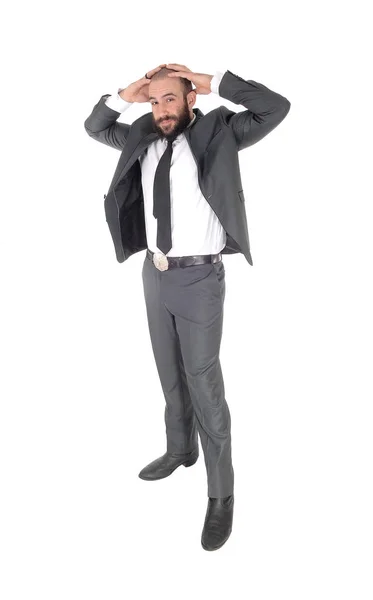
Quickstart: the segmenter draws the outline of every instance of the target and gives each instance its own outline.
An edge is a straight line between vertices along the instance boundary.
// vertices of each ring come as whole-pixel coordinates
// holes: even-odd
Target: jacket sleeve
[[[223,122],[231,128],[235,136],[238,150],[242,150],[256,143],[262,139],[283,121],[290,109],[291,103],[284,97],[263,85],[252,80],[247,81],[227,70],[222,79],[219,86],[219,95],[234,103],[244,106],[247,110],[236,113],[225,107],[220,107]]]
[[[126,143],[130,128],[130,125],[116,122],[118,118],[122,113],[111,108],[104,102],[110,97],[110,93],[102,96],[98,103],[94,107],[91,113],[84,123],[85,130],[89,136],[97,141],[122,151]]]

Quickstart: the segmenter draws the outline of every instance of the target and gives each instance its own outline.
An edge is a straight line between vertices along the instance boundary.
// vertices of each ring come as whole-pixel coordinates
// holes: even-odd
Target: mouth
[[[165,119],[167,120],[163,120],[161,123],[162,125],[171,123],[173,119]]]

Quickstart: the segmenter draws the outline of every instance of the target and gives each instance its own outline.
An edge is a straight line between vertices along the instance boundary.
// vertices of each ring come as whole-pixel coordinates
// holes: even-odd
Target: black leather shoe
[[[204,526],[201,539],[201,544],[205,550],[216,550],[223,546],[229,537],[232,530],[234,495],[232,495],[222,498],[209,498],[208,503]]]
[[[147,480],[156,480],[164,478],[168,476],[178,467],[182,465],[186,467],[192,466],[197,460],[200,452],[196,450],[183,456],[179,456],[167,453],[153,461],[141,470],[138,476],[142,479]]]

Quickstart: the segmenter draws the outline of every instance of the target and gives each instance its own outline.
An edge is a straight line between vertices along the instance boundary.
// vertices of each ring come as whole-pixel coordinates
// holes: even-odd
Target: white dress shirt
[[[226,233],[216,215],[201,192],[198,181],[197,166],[183,132],[173,141],[173,150],[170,168],[171,237],[172,247],[166,256],[180,256],[214,254],[220,253],[226,244]],[[144,199],[144,209],[147,245],[152,252],[161,252],[156,244],[157,234],[157,220],[153,215],[153,189],[155,172],[161,157],[167,146],[167,140],[158,139],[151,143],[139,158],[141,169],[142,184]],[[132,103],[124,100],[118,95],[123,88],[119,88],[118,92],[107,98],[105,104],[110,108],[121,113],[128,109]],[[216,71],[211,82],[211,92],[218,94],[219,85],[224,73]],[[188,127],[195,121],[195,114]]]

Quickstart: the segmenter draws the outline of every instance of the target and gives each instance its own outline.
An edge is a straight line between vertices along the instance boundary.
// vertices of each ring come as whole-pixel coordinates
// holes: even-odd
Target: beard
[[[162,140],[172,141],[179,135],[183,132],[190,123],[191,119],[187,102],[186,98],[184,98],[184,104],[182,110],[179,115],[170,115],[171,123],[164,129],[156,123],[153,115],[152,120],[153,131],[158,134],[159,138]]]

